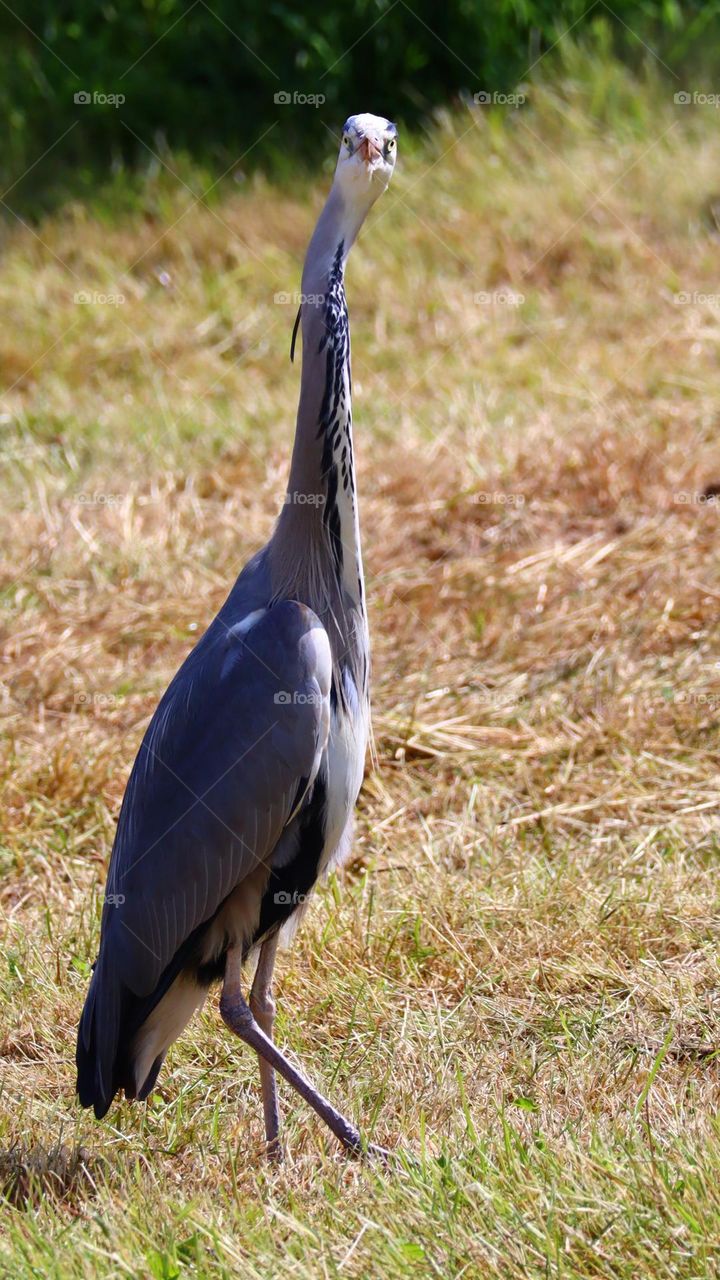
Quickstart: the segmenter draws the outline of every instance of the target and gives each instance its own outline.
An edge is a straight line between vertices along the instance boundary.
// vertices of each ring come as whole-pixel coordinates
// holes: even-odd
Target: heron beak
[[[374,168],[376,162],[382,158],[382,151],[380,145],[375,139],[365,136],[362,140],[359,146],[359,153],[366,166],[370,169]]]

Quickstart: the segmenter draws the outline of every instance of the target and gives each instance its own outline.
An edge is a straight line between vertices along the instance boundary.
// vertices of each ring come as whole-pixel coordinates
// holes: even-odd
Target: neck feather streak
[[[274,593],[277,598],[296,597],[313,608],[326,626],[333,651],[338,687],[342,690],[342,666],[348,666],[359,692],[364,693],[367,681],[367,630],[353,453],[349,325],[344,288],[344,263],[356,228],[344,226],[343,209],[331,193],[309,248],[303,275],[302,314],[303,355],[301,391],[290,476],[284,505],[269,549]]]

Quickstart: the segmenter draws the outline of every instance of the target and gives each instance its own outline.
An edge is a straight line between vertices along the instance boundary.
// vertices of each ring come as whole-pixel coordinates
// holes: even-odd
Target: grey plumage
[[[347,121],[334,184],[310,245],[303,275],[303,368],[296,437],[286,500],[271,541],[244,568],[218,615],[177,673],[154,713],[129,778],[113,847],[102,917],[100,949],[80,1023],[77,1052],[79,1100],[102,1117],[118,1090],[142,1099],[154,1085],[165,1053],[203,999],[213,979],[225,979],[224,1019],[306,1095],[347,1146],[357,1149],[360,1136],[285,1061],[271,1044],[272,1020],[269,987],[277,931],[295,914],[325,868],[348,845],[351,817],[362,775],[369,720],[369,657],[353,461],[348,322],[343,283],[344,261],[366,213],[389,180],[394,162],[394,127],[380,117],[360,116]],[[261,991],[254,990],[256,1023],[247,1011],[239,987],[239,966],[257,945],[265,946]],[[262,1078],[269,1142],[278,1144],[273,1070],[265,1063]]]
[[[102,923],[102,946],[80,1028],[78,1061],[81,1100],[103,1114],[119,1086],[131,1095],[143,1091],[144,1080],[135,1078],[126,1054],[143,1021],[183,967],[210,965],[219,958],[194,935],[242,881],[269,857],[282,836],[287,846],[297,837],[298,819],[287,829],[288,816],[315,776],[327,739],[330,663],[328,644],[312,647],[305,643],[315,628],[324,639],[318,618],[302,603],[277,602],[245,636],[219,616],[175,677],[156,711],[140,749],[125,794],[111,860]],[[93,1057],[94,1072],[85,1071],[87,1057]]]

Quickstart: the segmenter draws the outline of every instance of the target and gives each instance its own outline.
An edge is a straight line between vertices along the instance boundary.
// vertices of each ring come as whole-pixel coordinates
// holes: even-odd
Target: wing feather
[[[113,968],[123,984],[138,997],[151,993],[181,944],[217,910],[223,900],[261,862],[266,863],[291,813],[301,781],[315,773],[327,733],[327,713],[322,710],[329,693],[330,655],[328,639],[317,617],[303,605],[287,600],[267,610],[245,635],[240,627],[222,633],[210,631],[172,682],[149,727],[134,766],[123,803],[109,871],[100,950],[112,954]]]

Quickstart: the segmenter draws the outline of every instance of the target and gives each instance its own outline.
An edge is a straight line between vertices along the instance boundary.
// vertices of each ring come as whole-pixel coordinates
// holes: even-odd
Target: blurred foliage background
[[[368,107],[393,116],[402,126],[419,126],[441,108],[479,91],[511,93],[567,32],[586,55],[589,48],[639,67],[649,65],[672,80],[685,65],[718,65],[720,0],[618,0],[614,7],[594,0],[498,0],[492,5],[470,0],[441,5],[429,0],[350,0],[330,6],[315,3],[239,5],[233,0],[147,0],[133,5],[93,0],[28,0],[21,9],[0,8],[0,118],[3,122],[0,180],[5,188],[12,183],[14,207],[33,212],[71,194],[93,193],[99,181],[153,164],[152,154],[172,154],[234,170],[237,178],[259,165],[278,174],[309,156],[329,126],[336,132],[348,112]],[[276,100],[293,94],[322,96],[320,106]],[[76,101],[77,95],[124,95],[124,102]]]

